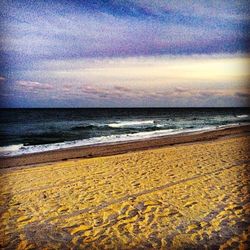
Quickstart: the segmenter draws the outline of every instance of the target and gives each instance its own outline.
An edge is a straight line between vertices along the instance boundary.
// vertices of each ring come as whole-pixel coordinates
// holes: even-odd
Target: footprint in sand
[[[184,207],[190,208],[191,207],[197,204],[199,202],[194,201],[193,202],[189,202],[184,205]]]

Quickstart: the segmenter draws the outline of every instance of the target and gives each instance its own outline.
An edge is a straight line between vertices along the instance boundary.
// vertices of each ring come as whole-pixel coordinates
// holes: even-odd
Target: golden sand
[[[249,223],[250,207],[248,190],[249,176],[247,166],[250,159],[248,155],[248,145],[249,137],[245,136],[206,143],[202,143],[149,150],[113,156],[68,161],[21,169],[11,169],[1,170],[0,187],[1,214],[0,243],[3,249],[180,249],[196,247],[198,249],[218,247],[222,249],[246,249],[249,242]]]

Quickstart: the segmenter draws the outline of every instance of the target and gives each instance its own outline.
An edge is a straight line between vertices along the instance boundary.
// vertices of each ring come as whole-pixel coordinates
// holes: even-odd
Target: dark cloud
[[[179,87],[175,87],[174,91],[177,93],[183,93],[188,92],[188,89],[187,88]]]
[[[117,90],[123,92],[132,92],[134,91],[130,88],[129,88],[122,86],[114,86],[114,90]]]
[[[250,101],[250,93],[242,92],[237,92],[236,91],[235,96],[243,98],[248,98]]]

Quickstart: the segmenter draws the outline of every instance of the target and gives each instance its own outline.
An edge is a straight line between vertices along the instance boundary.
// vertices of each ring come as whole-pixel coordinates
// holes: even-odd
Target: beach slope
[[[109,156],[86,159],[78,159],[44,164],[34,167],[25,167],[1,169],[0,188],[1,215],[0,224],[0,244],[3,249],[182,249],[186,248],[209,249],[235,249],[239,247],[246,250],[249,243],[249,223],[250,207],[248,190],[250,157],[248,153],[249,134],[236,137],[226,138],[220,140],[152,149]]]

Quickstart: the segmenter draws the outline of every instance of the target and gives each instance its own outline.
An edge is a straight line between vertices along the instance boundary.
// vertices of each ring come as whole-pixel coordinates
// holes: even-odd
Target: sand
[[[0,245],[2,249],[186,249],[246,249],[249,244],[249,228],[250,203],[248,190],[250,157],[248,153],[249,134],[235,137],[206,142],[153,149],[116,155],[86,159],[75,159],[62,162],[45,163],[35,167],[25,167],[1,169],[0,186],[0,208],[1,214],[0,225]]]

